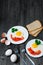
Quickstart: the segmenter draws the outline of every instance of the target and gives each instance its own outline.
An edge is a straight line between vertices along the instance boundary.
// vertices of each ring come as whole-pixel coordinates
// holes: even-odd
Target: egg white
[[[21,37],[20,38],[24,35],[23,34],[20,30],[21,34],[22,35],[18,36],[16,34],[17,32],[19,31],[15,32],[15,35],[13,36],[17,37]]]
[[[37,51],[40,50],[43,54],[43,45],[41,44],[39,45],[35,48],[32,47],[32,43],[31,46],[31,47],[33,51]]]
[[[39,51],[40,49],[43,54],[43,45],[41,43],[38,47]]]
[[[39,50],[39,46],[38,46],[35,48],[32,47],[32,43],[31,46],[31,47],[33,51],[38,51]]]

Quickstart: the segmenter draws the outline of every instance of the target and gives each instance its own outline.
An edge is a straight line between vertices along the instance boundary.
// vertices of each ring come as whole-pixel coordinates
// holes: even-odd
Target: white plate
[[[26,45],[26,51],[29,56],[30,54],[30,56],[35,58],[40,57],[43,55],[43,53],[42,53],[38,55],[32,55],[28,50],[28,48],[30,48],[32,43],[34,43],[36,39],[33,39],[29,41]],[[43,41],[41,40],[40,40],[42,45],[43,45]],[[38,38],[38,40],[39,40],[39,39]]]
[[[11,28],[10,28],[7,33],[7,38],[11,43],[16,44],[20,44],[26,41],[28,37],[29,33],[28,33],[27,29],[22,26],[15,26]],[[11,30],[12,28],[16,28],[17,29],[23,33],[24,39],[20,41],[16,41],[16,42],[11,39],[10,34],[15,35],[15,33],[12,33]]]

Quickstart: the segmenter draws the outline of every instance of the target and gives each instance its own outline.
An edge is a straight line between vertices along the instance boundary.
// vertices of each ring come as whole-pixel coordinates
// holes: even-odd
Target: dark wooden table
[[[22,26],[26,27],[26,25],[37,19],[40,20],[43,26],[43,0],[0,0],[0,6],[2,7],[0,8],[0,39],[1,39],[1,34],[2,34],[2,32],[6,32],[6,34],[10,27],[11,28],[12,26],[15,26],[15,25],[22,25]],[[30,35],[27,41],[24,43],[20,45],[13,45],[12,43],[10,46],[6,46],[6,45],[0,43],[0,65],[25,65],[25,63],[23,61],[22,58],[24,59],[27,65],[32,65],[32,64],[30,64],[29,60],[27,59],[27,57],[25,56],[25,53],[21,53],[21,50],[25,48],[25,46],[27,44],[28,41],[36,37],[34,37]],[[10,48],[14,51],[15,51],[15,49],[19,49],[20,52],[20,56],[22,56],[18,59],[17,63],[13,63],[10,61],[10,57],[5,57],[5,55],[4,54],[7,49]],[[35,59],[35,58],[30,57],[35,62],[35,65],[43,65],[43,57],[37,58]],[[39,38],[40,39],[43,40],[43,31],[36,38]],[[21,57],[23,57],[21,58]]]

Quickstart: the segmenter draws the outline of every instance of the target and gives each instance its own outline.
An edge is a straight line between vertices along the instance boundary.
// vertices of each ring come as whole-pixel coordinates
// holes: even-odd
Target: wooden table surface
[[[0,0],[0,7],[1,5],[0,14],[0,38],[1,40],[1,36],[2,32],[6,32],[6,34],[10,27],[11,28],[13,26],[17,25],[21,25],[25,27],[26,27],[26,25],[32,22],[37,19],[41,21],[41,22],[43,26],[43,0]],[[10,46],[6,46],[6,45],[0,43],[0,65],[25,65],[24,60],[26,63],[26,65],[33,65],[31,64],[30,63],[26,56],[25,57],[25,53],[21,53],[21,50],[25,48],[25,46],[29,40],[33,39],[34,38],[36,37],[34,37],[30,35],[29,36],[28,40],[24,43],[20,45],[15,45],[11,44]],[[16,50],[14,49],[19,49],[20,53],[20,57],[21,56],[18,60],[17,63],[13,63],[10,61],[10,57],[5,57],[4,52],[5,54],[5,51],[9,48],[10,48],[14,51]],[[43,57],[37,58],[35,58],[29,57],[34,61],[35,65],[43,65]],[[43,40],[43,31],[35,38],[37,38]],[[23,57],[24,61],[22,59]],[[21,59],[21,57],[22,57],[22,58]]]

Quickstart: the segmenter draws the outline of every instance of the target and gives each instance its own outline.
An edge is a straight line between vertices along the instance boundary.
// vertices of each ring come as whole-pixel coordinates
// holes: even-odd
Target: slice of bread
[[[41,26],[42,28],[42,25],[40,21],[39,20],[35,20],[35,21],[27,25],[26,26],[29,32],[32,31],[33,31],[40,28]]]
[[[33,35],[42,30],[43,28],[43,27],[40,27],[40,28],[31,32],[28,32]]]
[[[37,37],[38,35],[41,31],[42,30],[39,31],[33,35],[31,33],[32,36]]]

